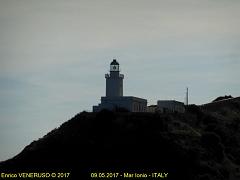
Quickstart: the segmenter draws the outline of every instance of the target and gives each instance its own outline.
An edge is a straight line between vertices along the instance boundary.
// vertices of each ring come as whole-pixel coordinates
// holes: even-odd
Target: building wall
[[[147,102],[144,101],[134,100],[132,102],[132,110],[130,111],[135,112],[146,112],[147,110]]]
[[[184,103],[173,100],[159,100],[157,103],[157,110],[161,112],[177,112],[184,113],[185,111]]]
[[[101,104],[100,104],[97,106],[93,106],[93,112],[97,112],[102,110],[103,109],[113,110],[117,108],[122,108],[126,109],[131,112],[146,112],[147,106],[147,100],[140,98],[129,96],[121,97],[101,97]]]

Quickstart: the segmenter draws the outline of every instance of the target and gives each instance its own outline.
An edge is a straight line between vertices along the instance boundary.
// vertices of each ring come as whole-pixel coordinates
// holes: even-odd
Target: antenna
[[[186,100],[185,105],[188,105],[188,95],[189,97],[188,90],[188,86],[186,89]]]

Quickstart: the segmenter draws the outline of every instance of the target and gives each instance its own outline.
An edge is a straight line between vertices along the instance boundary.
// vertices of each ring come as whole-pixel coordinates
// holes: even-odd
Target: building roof
[[[171,103],[184,105],[184,103],[179,101],[173,100],[158,100],[157,103],[158,105],[162,103]]]
[[[110,101],[108,100],[112,101],[119,100],[117,101],[122,100],[124,101],[125,100],[132,100],[142,102],[146,102],[147,104],[147,100],[142,98],[131,96],[123,96],[109,97],[103,96],[105,97],[101,97],[101,100],[105,100]]]

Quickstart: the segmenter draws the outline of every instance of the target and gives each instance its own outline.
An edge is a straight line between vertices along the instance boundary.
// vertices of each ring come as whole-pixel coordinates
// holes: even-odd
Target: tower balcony
[[[124,77],[124,75],[123,74],[119,74],[116,76],[115,74],[115,77],[118,77],[123,79]],[[110,78],[111,75],[109,74],[105,74],[105,78]]]

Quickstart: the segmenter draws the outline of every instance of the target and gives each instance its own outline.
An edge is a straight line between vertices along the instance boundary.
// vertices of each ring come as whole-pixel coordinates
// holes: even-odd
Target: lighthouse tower
[[[119,63],[115,60],[117,59],[113,59],[113,60],[110,64],[110,74],[105,74],[106,82],[106,97],[122,97],[123,95],[123,83],[124,75],[120,73]]]
[[[124,75],[120,74],[120,70],[119,63],[115,60],[117,59],[113,59],[113,60],[110,64],[110,72],[109,74],[105,74],[106,82],[106,96],[102,97],[101,98],[101,103],[96,106],[93,106],[93,112],[98,112],[104,109],[112,110],[116,110],[120,108],[127,110],[131,112],[146,112],[147,106],[147,100],[145,99],[140,98],[132,96],[123,96],[123,83]]]

